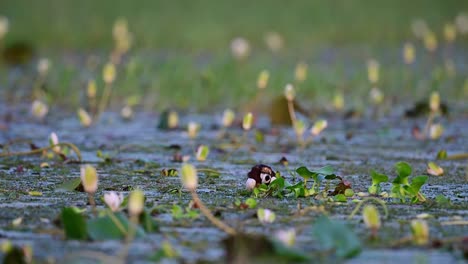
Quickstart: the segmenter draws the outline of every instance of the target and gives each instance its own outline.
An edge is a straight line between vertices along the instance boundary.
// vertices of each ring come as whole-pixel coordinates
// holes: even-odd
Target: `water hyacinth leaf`
[[[296,171],[301,177],[305,179],[309,179],[315,177],[316,175],[317,174],[309,170],[304,166],[297,168]]]
[[[108,240],[123,239],[128,232],[129,226],[131,224],[127,218],[123,213],[115,213],[115,217],[120,224],[116,224],[108,215],[101,217],[91,219],[87,221],[87,228],[89,236],[92,240],[100,241],[104,240]],[[144,236],[145,232],[140,226],[136,227],[135,237],[139,238]]]
[[[86,240],[88,237],[87,228],[87,224],[85,218],[82,214],[77,208],[71,207],[66,207],[62,209],[61,215],[61,219],[64,229],[65,235],[67,239]]]
[[[408,177],[411,174],[412,170],[411,166],[408,163],[404,162],[398,162],[395,164],[395,168],[398,176],[404,178]]]
[[[358,237],[352,232],[350,228],[343,224],[339,222],[330,220],[327,216],[320,216],[313,225],[313,232],[315,237],[324,250],[330,250],[334,249],[338,257],[343,258],[349,258],[355,256],[360,253],[362,248],[361,243]]]
[[[371,170],[370,175],[372,179],[372,184],[379,184],[383,182],[387,182],[388,180],[388,176],[384,174],[379,173],[374,170]]]
[[[340,202],[347,202],[347,197],[343,194],[337,194],[334,198],[335,201]]]
[[[257,203],[257,201],[253,198],[249,198],[247,199],[246,199],[245,203],[248,207],[252,209],[256,207]]]
[[[63,183],[57,186],[55,190],[58,191],[73,191],[78,190],[81,184],[81,180],[80,178],[76,178],[71,180],[70,180]]]
[[[410,186],[413,192],[413,194],[417,194],[422,186],[425,184],[428,178],[428,176],[422,175],[421,176],[417,176],[413,178],[411,183]]]

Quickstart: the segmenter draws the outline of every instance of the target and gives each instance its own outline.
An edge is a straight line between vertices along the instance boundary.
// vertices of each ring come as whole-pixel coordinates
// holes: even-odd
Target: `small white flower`
[[[41,58],[38,62],[37,68],[38,72],[40,75],[45,76],[48,72],[50,67],[50,63],[49,59],[45,58]]]
[[[35,118],[42,119],[47,115],[48,111],[48,106],[43,102],[39,100],[35,100],[32,104],[31,108],[31,112]]]
[[[296,233],[295,229],[291,228],[292,229],[284,230],[280,230],[275,233],[275,238],[282,242],[284,245],[289,246],[293,246],[295,243],[296,237]]]
[[[126,120],[130,120],[133,116],[133,112],[132,108],[128,105],[124,106],[121,110],[121,114],[120,112],[122,118]]]
[[[249,56],[250,52],[250,46],[249,42],[246,39],[239,37],[232,40],[231,45],[231,50],[232,54],[235,58],[240,60],[244,59]]]
[[[56,152],[60,152],[61,149],[60,146],[54,146],[55,145],[59,144],[59,140],[57,134],[54,132],[52,132],[49,137],[49,142],[52,147],[53,145],[53,151]]]
[[[265,209],[261,208],[257,210],[257,216],[259,220],[262,224],[269,224],[274,222],[276,218],[276,216],[274,212],[268,209]]]
[[[0,39],[1,39],[5,36],[9,29],[9,21],[7,17],[1,16],[0,17]]]
[[[235,112],[230,109],[226,109],[223,114],[222,121],[222,125],[225,127],[230,127],[235,119]]]
[[[107,206],[114,212],[118,211],[120,206],[122,203],[124,198],[122,193],[117,194],[116,192],[112,191],[108,193],[105,193],[104,196],[104,200]]]
[[[130,215],[138,216],[139,215],[143,212],[144,208],[144,200],[145,200],[143,191],[142,191],[138,189],[133,191],[132,191],[129,196],[128,208]]]

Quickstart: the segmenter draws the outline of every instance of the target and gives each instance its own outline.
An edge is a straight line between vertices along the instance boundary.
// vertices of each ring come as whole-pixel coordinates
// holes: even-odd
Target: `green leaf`
[[[441,150],[437,153],[436,159],[441,160],[446,159],[448,155],[447,156],[447,151],[443,149]]]
[[[298,168],[297,167],[296,171],[302,178],[306,179],[315,178],[316,174],[316,173],[313,172],[308,170],[305,166],[303,166]]]
[[[246,199],[245,203],[250,209],[251,207],[251,209],[256,207],[257,203],[257,201],[253,198],[249,198],[247,199]]]
[[[418,193],[420,189],[426,182],[428,178],[428,176],[423,175],[421,176],[417,176],[413,178],[411,183],[410,186],[412,190],[416,193]]]
[[[122,213],[115,213],[115,218],[120,224],[115,223],[112,218],[108,215],[88,220],[87,225],[88,233],[91,239],[96,240],[108,240],[123,239],[128,232],[129,226],[129,221],[126,216]],[[134,228],[136,228],[135,237],[141,237],[145,234],[143,229],[138,226]],[[119,226],[123,228],[123,230],[120,229]]]
[[[412,169],[410,165],[408,163],[404,162],[397,162],[395,165],[395,169],[397,173],[398,177],[402,178],[406,178],[411,175]]]
[[[334,249],[338,257],[343,258],[349,258],[355,256],[360,253],[362,248],[361,243],[358,237],[353,233],[349,227],[339,222],[330,220],[327,216],[320,216],[315,222],[313,226],[313,233],[321,246],[322,246],[324,250],[330,250]]]
[[[388,180],[388,176],[384,174],[379,173],[374,170],[371,170],[370,175],[372,179],[372,184],[375,185],[379,184],[383,182],[387,182]]]
[[[335,172],[332,166],[328,165],[326,166],[325,166],[317,170],[313,171],[313,172],[317,174],[321,174],[326,176],[331,175],[333,175]]]
[[[335,201],[340,202],[347,202],[347,199],[345,195],[343,194],[337,194],[334,198]]]
[[[85,240],[88,238],[87,229],[87,225],[84,216],[80,213],[78,208],[72,207],[66,207],[62,209],[61,216],[61,220],[63,225],[66,238],[69,239]]]
[[[142,214],[140,214],[139,220],[143,229],[147,232],[150,233],[159,231],[159,226],[157,222],[151,217],[150,213],[146,210],[144,210]]]
[[[73,191],[77,189],[80,186],[81,180],[80,178],[77,178],[70,180],[58,185],[55,190],[58,191]]]

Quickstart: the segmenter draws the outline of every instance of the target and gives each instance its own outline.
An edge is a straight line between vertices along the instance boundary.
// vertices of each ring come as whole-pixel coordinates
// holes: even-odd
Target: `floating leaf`
[[[107,215],[100,217],[88,220],[87,224],[87,228],[90,238],[97,241],[117,239],[122,239],[126,237],[130,223],[124,214],[120,213],[115,213],[115,218],[119,223],[114,222],[112,218]],[[141,237],[145,234],[142,228],[137,226],[133,227],[136,228],[135,237]]]
[[[442,168],[435,163],[433,162],[429,162],[428,164],[427,173],[430,175],[436,176],[440,176],[443,175],[444,171]]]
[[[139,220],[141,224],[141,226],[146,232],[150,233],[159,231],[159,226],[157,222],[151,217],[150,213],[146,210],[144,210],[140,215]]]
[[[313,232],[318,242],[323,248],[325,250],[330,250],[334,249],[338,257],[343,258],[349,258],[355,256],[360,253],[361,249],[361,243],[358,237],[352,232],[350,228],[343,224],[339,222],[330,220],[327,216],[320,216],[315,222],[313,226]]]
[[[85,240],[88,238],[87,229],[87,224],[84,217],[80,211],[74,207],[66,207],[62,209],[61,216],[61,221],[63,225],[66,238],[69,239]]]
[[[84,191],[84,190],[81,184],[81,180],[80,178],[76,178],[65,182],[61,184],[56,187],[56,191]],[[80,188],[80,185],[82,187]]]

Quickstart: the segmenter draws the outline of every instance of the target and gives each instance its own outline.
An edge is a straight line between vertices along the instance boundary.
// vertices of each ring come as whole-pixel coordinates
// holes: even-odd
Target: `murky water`
[[[376,121],[369,118],[358,120],[345,120],[337,116],[328,117],[329,128],[306,149],[293,148],[294,132],[283,127],[278,135],[267,133],[264,144],[255,142],[253,132],[249,133],[247,146],[236,149],[221,150],[226,140],[217,140],[219,130],[210,128],[220,120],[216,116],[185,115],[181,121],[183,128],[189,120],[198,120],[203,126],[198,138],[191,142],[183,129],[172,131],[157,130],[158,115],[150,113],[138,113],[133,121],[124,122],[114,113],[106,113],[100,123],[90,128],[83,128],[75,117],[64,114],[54,114],[44,123],[35,121],[20,111],[13,111],[13,121],[4,123],[5,127],[0,133],[0,144],[19,138],[27,139],[39,146],[47,146],[50,132],[57,132],[61,142],[72,142],[80,148],[85,163],[92,163],[97,166],[100,177],[98,198],[107,190],[125,191],[130,186],[144,190],[149,204],[162,207],[177,204],[185,207],[192,198],[184,191],[181,196],[169,191],[180,187],[179,178],[161,176],[160,171],[165,168],[179,168],[181,164],[172,161],[173,150],[164,148],[172,144],[181,145],[181,155],[191,155],[190,162],[200,168],[214,168],[221,172],[219,179],[200,173],[199,195],[204,202],[232,226],[249,232],[272,233],[276,230],[294,227],[298,230],[297,247],[307,252],[318,249],[311,231],[312,222],[320,213],[312,211],[300,217],[294,215],[299,201],[303,207],[324,203],[313,198],[258,198],[258,207],[269,208],[277,213],[277,221],[269,226],[262,226],[254,217],[255,210],[238,210],[232,205],[236,198],[244,200],[249,196],[245,191],[246,174],[252,166],[258,163],[268,164],[292,181],[285,167],[277,163],[282,156],[287,157],[291,170],[303,165],[312,168],[331,165],[346,179],[350,181],[355,192],[366,191],[370,181],[369,170],[373,169],[389,175],[392,180],[395,176],[393,165],[398,161],[408,161],[413,167],[413,175],[425,174],[427,162],[435,160],[436,153],[443,148],[450,154],[468,152],[468,118],[463,109],[452,114],[450,120],[444,122],[446,129],[443,139],[433,141],[418,141],[411,136],[411,128],[415,125],[424,126],[425,119],[402,119],[398,114]],[[64,240],[63,235],[53,223],[64,206],[86,207],[87,199],[85,193],[56,191],[57,184],[79,176],[80,164],[64,164],[58,159],[49,160],[40,156],[0,158],[0,243],[8,239],[19,245],[32,244],[35,258],[44,261],[49,259],[64,262],[88,251],[97,251],[114,256],[124,245],[118,241],[86,242]],[[428,213],[434,216],[429,221],[432,237],[441,239],[468,234],[467,225],[440,225],[441,222],[457,219],[468,220],[468,182],[466,176],[467,160],[437,161],[446,172],[442,177],[431,176],[421,191],[431,200],[441,193],[451,199],[452,205],[446,207],[389,203],[390,216],[380,232],[382,242],[376,245],[365,241],[368,234],[359,216],[349,221],[366,244],[364,252],[348,263],[464,263],[457,252],[411,247],[389,249],[390,243],[410,234],[406,221],[413,219],[420,213]],[[220,241],[226,236],[204,218],[175,220],[168,211],[153,216],[160,222],[161,231],[136,240],[131,246],[129,261],[144,264],[159,248],[163,240],[168,239],[188,262],[205,261],[221,262],[224,254]],[[345,219],[356,205],[350,201],[344,204],[326,203],[325,207],[333,219]],[[192,149],[199,144],[210,145],[211,152],[206,162],[197,162]],[[96,154],[97,149],[110,155],[114,162],[105,165]],[[11,147],[10,151],[28,150],[26,143]],[[266,119],[262,118],[257,125],[269,131],[270,127]],[[239,128],[234,128],[228,131],[240,139],[243,133]],[[11,222],[18,217],[24,218],[20,226],[13,227]],[[41,191],[43,196],[30,196],[29,191]],[[49,162],[51,168],[39,168],[41,162]],[[390,184],[384,184],[384,189],[390,191]],[[80,259],[79,263],[88,263],[89,259]],[[103,206],[102,200],[97,199],[99,206]]]

